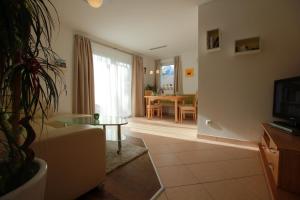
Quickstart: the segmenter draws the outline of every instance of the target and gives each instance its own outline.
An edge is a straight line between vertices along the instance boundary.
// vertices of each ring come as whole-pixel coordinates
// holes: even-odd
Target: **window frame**
[[[175,67],[174,63],[162,63],[160,67],[160,88],[161,88],[165,91],[172,91],[172,93],[174,93],[175,87]],[[162,86],[162,69],[163,67],[167,67],[168,66],[172,66],[173,68],[173,76],[172,74],[173,78],[172,85],[171,89],[167,89]]]

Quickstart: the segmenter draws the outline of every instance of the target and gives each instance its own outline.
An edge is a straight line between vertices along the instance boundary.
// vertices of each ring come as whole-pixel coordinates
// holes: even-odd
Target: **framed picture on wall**
[[[194,75],[194,68],[192,67],[188,67],[190,68],[186,68],[185,71],[185,76],[189,78],[193,77]]]

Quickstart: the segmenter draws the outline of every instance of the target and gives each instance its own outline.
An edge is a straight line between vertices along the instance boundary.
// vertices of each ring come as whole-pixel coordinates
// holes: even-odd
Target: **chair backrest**
[[[145,90],[144,95],[147,96],[152,96],[153,95],[153,91],[151,90]]]

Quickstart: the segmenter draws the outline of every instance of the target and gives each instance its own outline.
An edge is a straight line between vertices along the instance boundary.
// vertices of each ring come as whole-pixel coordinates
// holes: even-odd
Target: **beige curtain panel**
[[[74,73],[73,96],[73,113],[80,114],[93,114],[95,111],[95,107],[94,84],[94,78],[93,61],[91,43],[89,39],[75,34],[74,45]]]
[[[181,60],[180,56],[176,56],[174,59],[174,66],[175,70],[174,85],[175,87],[174,88],[175,94],[182,94],[183,92],[182,74],[182,67]]]
[[[156,72],[157,70],[161,71],[161,61],[159,60],[155,60],[155,64],[154,79],[154,88],[158,89],[159,87],[160,89],[160,72],[158,75]]]
[[[139,56],[135,56],[134,54],[133,58],[132,71],[132,116],[137,117],[142,117],[145,115],[144,104],[144,75],[143,58]]]

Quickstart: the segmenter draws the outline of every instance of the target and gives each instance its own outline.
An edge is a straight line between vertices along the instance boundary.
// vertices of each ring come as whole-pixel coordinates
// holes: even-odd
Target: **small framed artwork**
[[[190,68],[186,68],[185,71],[185,76],[189,78],[193,77],[194,75],[194,68],[192,67],[188,67]]]

